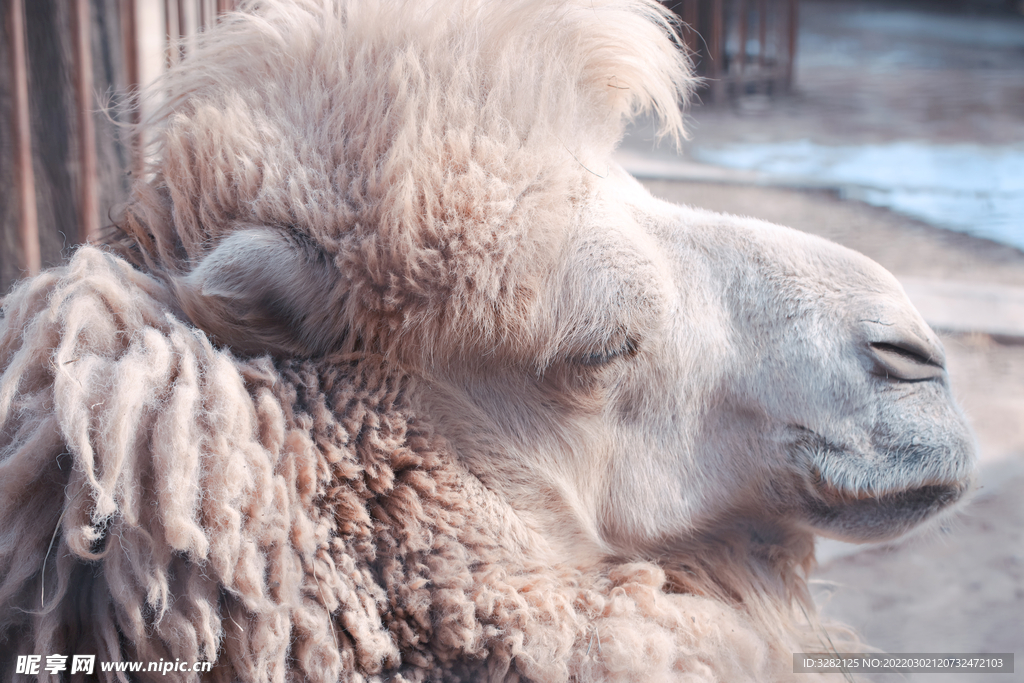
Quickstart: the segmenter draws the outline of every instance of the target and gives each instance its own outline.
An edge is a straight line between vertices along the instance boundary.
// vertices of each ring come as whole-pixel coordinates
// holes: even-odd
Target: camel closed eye
[[[639,352],[639,342],[628,337],[622,346],[612,349],[604,349],[596,351],[582,357],[577,360],[578,364],[585,366],[596,367],[606,365],[614,360],[618,358],[632,358]]]

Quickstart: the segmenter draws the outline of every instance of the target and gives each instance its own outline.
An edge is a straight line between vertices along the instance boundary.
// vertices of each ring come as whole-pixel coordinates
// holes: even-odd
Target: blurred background
[[[617,159],[658,197],[719,211],[747,215],[818,234],[865,253],[893,272],[946,345],[953,387],[977,432],[981,459],[980,486],[974,501],[961,512],[904,541],[879,547],[821,541],[816,585],[825,616],[852,624],[868,642],[885,652],[1024,653],[1024,0],[680,0],[665,3],[685,22],[681,36],[704,82],[687,114],[689,137],[679,149],[657,142],[652,122],[640,120],[628,130]],[[132,107],[130,94],[188,51],[191,39],[234,5],[233,0],[0,0],[0,291],[6,291],[18,278],[61,261],[77,243],[96,238],[123,202],[143,157],[128,127],[145,114]],[[974,677],[930,674],[877,680],[974,681]],[[1024,662],[1016,663],[1018,673],[977,676],[978,681],[1024,680]]]

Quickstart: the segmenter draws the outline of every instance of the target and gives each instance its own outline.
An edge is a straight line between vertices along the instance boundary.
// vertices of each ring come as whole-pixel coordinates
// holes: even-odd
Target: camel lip
[[[869,491],[849,491],[836,486],[819,475],[814,487],[819,495],[819,501],[829,507],[839,507],[867,502],[875,502],[882,506],[896,508],[926,506],[936,504],[945,507],[959,500],[970,488],[970,482],[929,482],[901,489],[879,492]]]
[[[903,534],[911,529],[952,509],[972,488],[973,480],[954,483],[930,483],[901,490],[863,497],[855,497],[841,492],[835,497],[825,495],[837,490],[833,487],[823,490],[821,494],[805,501],[805,511],[812,529],[819,534],[845,541],[858,543],[890,540]]]
[[[974,468],[958,468],[945,472],[921,469],[916,481],[901,482],[897,479],[868,476],[872,468],[863,466],[870,454],[857,454],[848,448],[832,442],[813,430],[794,424],[801,437],[796,453],[804,473],[804,494],[809,504],[826,508],[841,508],[845,506],[874,502],[881,506],[899,508],[938,504],[943,508],[957,501],[972,488],[974,480]],[[891,454],[895,454],[904,465],[920,465],[937,459],[933,448],[927,444],[897,443],[881,449]]]

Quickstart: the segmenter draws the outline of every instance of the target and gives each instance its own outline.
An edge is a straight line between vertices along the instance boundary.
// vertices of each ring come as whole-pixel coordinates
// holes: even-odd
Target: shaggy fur
[[[594,571],[545,564],[511,521],[516,513],[458,464],[445,442],[408,407],[417,382],[393,370],[378,356],[336,357],[320,361],[238,360],[168,313],[167,288],[116,258],[85,246],[68,265],[22,284],[6,300],[2,341],[4,452],[0,473],[0,519],[5,520],[0,569],[0,647],[8,675],[16,653],[98,653],[100,660],[217,660],[212,681],[509,680],[774,680],[785,675],[789,653],[772,650],[745,611],[700,593],[723,591],[695,565],[667,570],[650,563],[611,564]],[[771,558],[779,574],[792,574],[794,558]]]
[[[678,103],[692,83],[663,8],[649,0],[500,1],[261,0],[232,15],[157,87],[168,98],[150,126],[153,164],[138,184],[108,251],[83,246],[67,265],[20,284],[4,301],[0,343],[0,673],[9,675],[19,654],[97,654],[99,661],[213,660],[215,681],[772,681],[792,679],[792,652],[830,648],[807,593],[815,532],[858,541],[892,537],[950,507],[970,485],[974,446],[948,387],[940,345],[890,275],[860,255],[777,226],[658,203],[610,160],[628,117],[645,109],[661,115],[667,135],[681,133]],[[137,680],[193,680],[190,674],[139,675]]]

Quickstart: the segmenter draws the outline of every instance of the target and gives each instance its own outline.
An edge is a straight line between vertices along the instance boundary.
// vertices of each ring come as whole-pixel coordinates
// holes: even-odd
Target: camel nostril
[[[875,364],[875,373],[886,378],[907,382],[917,382],[944,378],[946,373],[941,356],[937,357],[925,346],[913,340],[902,340],[898,342],[876,342],[868,344]]]

